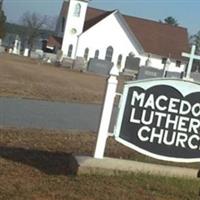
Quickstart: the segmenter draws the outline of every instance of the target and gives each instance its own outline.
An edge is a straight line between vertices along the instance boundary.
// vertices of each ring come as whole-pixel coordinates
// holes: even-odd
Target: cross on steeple
[[[189,79],[191,74],[193,62],[195,60],[200,60],[200,55],[195,55],[196,46],[194,45],[192,45],[192,48],[190,53],[184,53],[183,51],[182,56],[182,57],[186,57],[190,59],[189,60],[187,71],[186,74],[186,78]]]

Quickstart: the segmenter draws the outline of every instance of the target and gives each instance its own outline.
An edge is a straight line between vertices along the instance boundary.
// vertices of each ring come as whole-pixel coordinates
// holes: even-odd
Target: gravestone
[[[30,53],[30,57],[34,59],[39,59],[40,58],[39,54],[34,51],[31,51]]]
[[[47,53],[47,52],[43,54],[42,61],[45,63],[56,63],[56,54],[51,53]],[[37,55],[41,56],[38,54],[37,54]]]
[[[62,50],[58,50],[56,56],[56,62],[61,63],[63,59],[63,51]]]
[[[91,58],[88,65],[88,71],[99,74],[104,75],[109,75],[109,73],[113,65],[113,63],[109,61],[105,60],[103,60],[95,58]]]
[[[66,57],[63,57],[61,64],[62,67],[71,68],[72,68],[73,64],[73,60]]]
[[[19,36],[17,35],[15,40],[12,53],[18,55],[20,55],[21,47],[21,42]]]
[[[136,57],[135,58],[133,54],[129,54],[129,56],[127,56],[125,64],[124,72],[123,73],[124,75],[133,76],[138,73],[140,64],[140,58]]]
[[[73,69],[85,71],[86,69],[85,61],[83,57],[76,57],[76,58],[73,62],[73,67],[72,65]]]
[[[2,39],[0,37],[0,54],[5,52],[5,47],[2,46]]]
[[[0,54],[5,52],[5,47],[1,46],[0,47]]]
[[[61,64],[63,60],[63,51],[62,50],[58,50],[56,54],[56,58],[55,65],[57,66],[61,66]]]
[[[8,52],[10,55],[13,51],[13,49],[11,48],[9,48]]]
[[[41,60],[43,58],[44,54],[43,50],[39,49],[37,49],[36,48],[35,53],[39,55],[38,56]]]
[[[200,73],[196,71],[197,72],[192,72],[190,77],[195,81],[198,82],[200,82]]]
[[[166,71],[166,76],[164,77],[171,78],[182,78],[183,74],[183,72],[178,72]]]
[[[1,46],[0,47],[0,53],[4,53],[5,51],[5,47]]]
[[[2,46],[2,39],[0,37],[0,54],[5,52],[5,47]]]
[[[29,50],[30,49],[26,48],[25,47],[23,56],[28,57],[29,55]]]
[[[139,70],[139,72],[137,76],[137,78],[138,80],[152,78],[156,78],[163,77],[163,73],[164,73],[163,69],[159,70],[161,69],[157,69],[152,67],[141,66]]]

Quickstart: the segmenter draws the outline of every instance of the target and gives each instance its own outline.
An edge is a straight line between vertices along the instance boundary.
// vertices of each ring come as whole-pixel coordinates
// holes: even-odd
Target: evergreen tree
[[[176,19],[171,16],[170,16],[164,19],[165,24],[166,23],[174,26],[178,26],[179,25]]]
[[[3,10],[1,8],[0,13],[0,38],[3,38],[5,36],[6,32],[5,27],[6,17]]]

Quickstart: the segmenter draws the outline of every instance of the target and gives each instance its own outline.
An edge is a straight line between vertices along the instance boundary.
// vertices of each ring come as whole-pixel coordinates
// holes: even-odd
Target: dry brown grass
[[[0,56],[0,96],[11,96],[28,98],[49,100],[54,101],[69,101],[87,103],[101,103],[103,100],[104,93],[106,82],[106,77],[94,75],[95,74],[82,73],[77,71],[73,71],[69,69],[58,67],[51,65],[44,64],[40,64],[39,61],[28,58],[12,55],[4,54]]]
[[[68,174],[72,172],[69,166],[69,162],[73,160],[72,154],[91,155],[93,154],[96,138],[95,133],[84,133],[57,131],[38,130],[22,129],[5,129],[0,129],[0,199],[5,200],[51,200],[70,199],[74,200],[78,199],[93,200],[107,200],[114,199],[127,200],[131,199],[138,200],[194,200],[199,199],[198,195],[199,185],[198,180],[193,180],[170,178],[139,174],[112,176],[111,177],[96,175],[69,176]],[[114,140],[110,139],[108,143],[109,148],[106,149],[106,155],[114,157],[131,158],[139,158],[136,153],[118,144]]]
[[[199,199],[198,192],[199,188],[199,184],[197,180],[178,179],[139,174],[112,176],[110,177],[102,176],[68,176],[76,171],[68,165],[73,161],[73,154],[80,155],[93,155],[96,139],[95,133],[81,133],[66,131],[55,131],[28,129],[12,129],[0,128],[0,200],[60,200],[64,199],[77,200],[108,200],[112,199],[129,200],[194,200]],[[102,102],[104,90],[106,82],[106,78],[89,74],[85,74],[49,65],[42,65],[33,60],[26,58],[4,54],[0,59],[0,95],[59,101],[73,101],[85,103],[98,103]],[[113,139],[109,139],[105,155],[107,156],[149,162],[167,164],[173,163],[160,162],[141,155],[117,143]],[[186,165],[186,166],[198,168],[200,164]]]

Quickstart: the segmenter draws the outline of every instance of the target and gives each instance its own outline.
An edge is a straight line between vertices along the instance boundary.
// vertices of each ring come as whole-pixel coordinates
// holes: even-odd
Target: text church
[[[121,14],[119,10],[107,11],[89,7],[89,0],[64,0],[56,27],[56,36],[52,36],[48,43],[49,46],[52,46],[57,49],[62,49],[64,57],[67,57],[74,60],[77,57],[83,57],[87,62],[92,58],[96,58],[113,62],[122,72],[125,67],[127,58],[130,54],[140,59],[140,66],[146,65],[148,59],[148,65],[162,69],[168,59],[169,63],[168,70],[170,71],[181,72],[185,70],[186,63],[181,56],[181,52],[189,52],[188,36],[186,28],[174,26],[160,22],[129,16]]]

